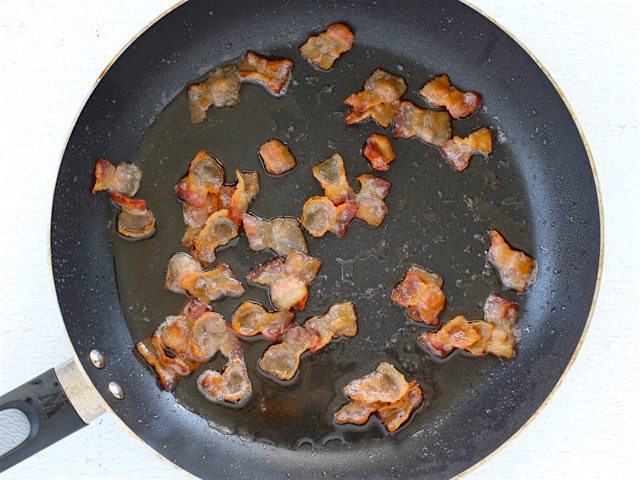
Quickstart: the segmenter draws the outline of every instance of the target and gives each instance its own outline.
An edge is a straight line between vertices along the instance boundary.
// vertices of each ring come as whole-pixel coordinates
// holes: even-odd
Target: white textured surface
[[[640,169],[638,131],[639,93],[638,34],[639,10],[635,1],[583,1],[533,0],[514,2],[479,0],[475,3],[503,24],[537,55],[564,90],[584,128],[597,165],[605,205],[606,245],[605,272],[596,313],[580,356],[551,402],[525,431],[487,463],[467,476],[472,479],[512,479],[532,476],[549,479],[582,478],[635,478],[640,467],[637,434],[640,421],[636,404],[638,398],[637,339],[640,334],[640,286],[637,280],[640,258],[638,251]],[[53,292],[47,250],[51,198],[59,160],[70,127],[96,77],[120,47],[163,10],[173,4],[171,0],[50,1],[0,0],[0,243],[0,392],[14,387],[67,358],[70,353]],[[117,420],[107,414],[81,431],[4,474],[4,479],[131,478],[187,479],[187,475],[170,466],[125,432]]]

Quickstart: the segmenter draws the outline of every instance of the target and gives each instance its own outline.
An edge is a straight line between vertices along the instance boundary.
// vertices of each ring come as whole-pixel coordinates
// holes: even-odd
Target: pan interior
[[[386,436],[375,419],[363,428],[334,426],[332,413],[346,401],[340,390],[348,381],[374,369],[379,361],[391,361],[410,379],[418,379],[426,395],[425,405],[396,437],[414,434],[457,415],[458,410],[468,408],[468,398],[490,388],[511,365],[494,358],[472,359],[459,354],[445,362],[435,362],[417,346],[416,337],[427,329],[405,317],[403,310],[390,302],[389,293],[413,262],[443,275],[447,304],[442,320],[464,313],[469,319],[482,319],[482,304],[489,293],[502,291],[494,273],[485,263],[486,229],[497,226],[514,245],[535,255],[535,226],[527,189],[506,134],[492,111],[493,98],[487,94],[483,108],[466,120],[454,121],[454,132],[463,136],[484,124],[492,129],[496,150],[490,158],[474,157],[468,170],[461,174],[450,170],[437,150],[416,140],[393,141],[398,158],[387,173],[375,173],[393,183],[387,201],[390,210],[382,226],[376,229],[354,220],[344,239],[329,235],[317,240],[308,235],[310,253],[324,261],[319,277],[311,286],[307,310],[297,313],[296,322],[323,313],[334,303],[351,300],[358,311],[359,333],[355,338],[332,343],[322,351],[304,357],[296,381],[285,386],[263,376],[257,369],[257,360],[270,343],[264,340],[243,342],[254,393],[248,404],[237,409],[210,403],[197,391],[196,378],[208,364],[180,383],[174,393],[179,404],[205,418],[213,429],[290,448],[321,445],[336,439],[354,445]],[[259,171],[261,191],[249,210],[262,217],[298,216],[307,197],[322,194],[310,167],[338,151],[343,157],[352,187],[359,188],[353,177],[371,170],[359,151],[368,135],[384,130],[371,122],[347,128],[342,100],[350,93],[358,91],[371,72],[379,67],[404,77],[409,85],[407,97],[419,105],[425,104],[415,93],[437,70],[380,48],[368,48],[357,45],[328,72],[319,72],[306,63],[292,46],[282,46],[263,53],[295,60],[293,79],[284,98],[274,98],[257,85],[243,85],[240,104],[232,108],[210,109],[204,122],[196,126],[189,123],[186,94],[182,92],[157,116],[131,159],[145,171],[139,196],[146,200],[157,216],[157,234],[151,239],[133,243],[111,235],[121,307],[134,340],[150,336],[161,320],[181,310],[186,298],[162,289],[166,264],[172,253],[185,250],[179,243],[184,230],[181,205],[173,194],[173,185],[185,174],[192,156],[202,148],[217,157],[225,167],[227,182],[235,182],[235,169]],[[275,137],[287,143],[297,158],[297,168],[281,177],[266,175],[257,153],[262,143]],[[218,261],[228,263],[239,279],[273,255],[249,251],[244,234],[236,244],[219,252]],[[248,292],[241,298],[215,302],[212,307],[228,319],[243,299],[251,299],[270,307],[266,290],[244,284]],[[521,305],[522,350],[532,341],[529,324],[542,322],[528,313],[529,294],[501,293]],[[211,365],[221,369],[224,360],[218,357]]]

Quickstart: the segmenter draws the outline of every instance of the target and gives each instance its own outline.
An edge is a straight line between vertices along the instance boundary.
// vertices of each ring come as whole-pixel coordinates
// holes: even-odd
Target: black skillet
[[[528,54],[500,28],[467,5],[450,0],[377,2],[286,1],[212,2],[193,0],[171,11],[138,37],[108,70],[87,101],[72,132],[60,168],[53,205],[51,237],[53,271],[61,312],[80,364],[111,409],[145,442],[171,461],[199,477],[369,477],[450,477],[481,461],[519,430],[547,398],[570,362],[585,330],[596,288],[601,250],[601,229],[598,196],[589,154],[568,108],[548,77]],[[321,191],[311,174],[311,166],[338,150],[344,156],[349,179],[369,169],[359,150],[368,134],[381,129],[370,123],[346,128],[342,98],[357,90],[376,66],[401,74],[409,83],[408,98],[422,105],[416,92],[432,75],[447,72],[458,86],[482,93],[484,109],[453,125],[459,135],[486,124],[493,130],[495,153],[488,159],[477,157],[463,174],[452,172],[435,149],[414,140],[394,141],[398,159],[383,176],[392,182],[388,216],[379,230],[354,221],[344,239],[329,236],[310,241],[310,251],[324,261],[306,310],[297,319],[324,312],[331,303],[352,299],[359,313],[360,334],[304,359],[296,382],[285,387],[259,374],[254,363],[268,344],[264,340],[245,344],[254,395],[247,405],[237,410],[209,403],[196,390],[193,375],[172,393],[160,391],[153,374],[133,352],[133,342],[150,334],[166,315],[179,311],[185,298],[163,291],[162,280],[167,259],[177,250],[184,225],[171,187],[184,174],[195,151],[205,149],[222,161],[231,180],[236,167],[261,171],[261,192],[251,209],[260,216],[299,215],[304,199]],[[461,313],[479,319],[484,297],[501,289],[494,272],[485,265],[486,230],[497,227],[513,245],[533,255],[539,263],[538,279],[529,293],[501,292],[521,305],[520,340],[514,361],[456,355],[444,362],[435,362],[418,347],[414,338],[424,330],[388,300],[388,294],[412,262],[433,269],[444,277],[447,306],[442,319]],[[390,437],[373,421],[365,428],[334,427],[331,413],[344,402],[339,389],[349,380],[372,370],[380,360],[390,361],[422,385],[428,401],[408,424]],[[204,124],[190,125],[184,88],[215,66],[236,59],[247,49],[296,61],[288,94],[277,100],[256,85],[244,85],[239,106],[210,112]],[[159,222],[155,237],[131,244],[113,234],[113,207],[104,195],[91,196],[92,167],[98,157],[139,163],[145,172],[139,197],[147,199]],[[4,469],[84,425],[60,390],[53,370],[1,398],[2,405],[22,409],[37,425],[27,442],[0,458]],[[316,71],[296,53],[308,35],[335,21],[348,22],[356,33],[356,46],[327,73]],[[256,153],[260,144],[273,136],[287,142],[298,158],[298,168],[280,179],[265,175]],[[219,255],[241,277],[270,255],[249,252],[244,238]],[[93,348],[105,353],[106,368],[95,369],[88,356]],[[219,302],[214,307],[228,318],[241,299]],[[249,287],[246,298],[268,302],[265,291]],[[113,380],[123,388],[124,399],[115,398],[107,388]]]

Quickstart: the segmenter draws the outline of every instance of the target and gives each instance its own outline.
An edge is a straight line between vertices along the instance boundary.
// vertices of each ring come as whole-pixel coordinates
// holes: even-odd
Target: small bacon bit
[[[300,54],[309,62],[315,66],[323,70],[329,70],[337,59],[344,53],[349,51],[352,47],[354,42],[354,34],[344,23],[333,23],[325,31],[316,36],[310,36],[306,43],[299,48]]]
[[[451,118],[447,112],[442,112],[419,108],[410,101],[401,101],[394,115],[394,123],[393,132],[395,138],[407,138],[416,137],[428,144],[439,146],[451,138],[452,129],[451,124]]]
[[[254,171],[248,172],[242,172],[236,169],[237,184],[231,198],[229,210],[231,219],[241,225],[243,215],[248,209],[251,203],[257,195],[259,190],[259,178],[258,173]]]
[[[179,199],[188,204],[198,207],[202,206],[207,199],[209,194],[217,194],[221,188],[224,182],[224,168],[218,160],[203,150],[201,150],[195,155],[190,164],[188,175],[182,178],[175,186],[174,190]]]
[[[353,381],[346,385],[343,389],[343,393],[352,400],[370,404],[377,402],[389,403],[398,401],[406,394],[409,389],[409,385],[403,375],[391,364],[387,362],[381,362],[374,372]]]
[[[384,406],[378,409],[377,413],[380,419],[388,431],[393,433],[410,418],[412,412],[418,408],[423,403],[423,393],[421,388],[415,380],[410,385],[409,389],[405,396],[396,402]]]
[[[362,152],[364,157],[368,159],[372,168],[378,171],[387,171],[389,168],[389,164],[395,160],[396,156],[390,141],[385,135],[379,134],[373,134],[367,138],[365,145]]]
[[[267,286],[274,306],[279,310],[285,311],[294,308],[300,311],[304,309],[308,296],[308,284],[314,280],[320,268],[322,263],[319,259],[293,249],[287,256],[286,260],[279,258],[266,262],[249,273],[246,279],[252,283]]]
[[[454,170],[460,172],[466,169],[472,156],[477,153],[485,155],[489,155],[493,150],[491,133],[488,128],[482,127],[463,138],[456,136],[442,144],[440,148],[447,161]]]
[[[273,175],[280,175],[292,169],[296,166],[296,160],[287,145],[277,139],[273,139],[261,145],[259,152],[262,162],[266,171]]]
[[[384,404],[380,402],[369,404],[355,401],[346,404],[337,411],[334,415],[334,419],[337,424],[346,424],[348,423],[358,425],[364,425],[369,419],[372,413],[376,412]]]
[[[94,172],[95,176],[95,183],[92,192],[94,194],[99,191],[107,190],[111,193],[116,193],[126,197],[133,197],[139,189],[142,176],[142,170],[134,164],[125,162],[121,163],[116,166],[105,159],[99,159],[96,163]]]
[[[126,237],[134,239],[142,239],[147,238],[155,232],[155,217],[152,211],[147,208],[145,200],[125,197],[117,193],[110,192],[111,199],[121,208],[121,212],[117,215],[117,228],[119,233]]]
[[[351,124],[359,122],[371,117],[383,127],[386,128],[390,125],[393,119],[395,110],[400,99],[407,89],[407,85],[404,79],[398,76],[393,75],[381,69],[376,69],[367,80],[362,91],[351,95],[345,99],[344,103],[352,108],[351,112],[347,115],[346,123]]]
[[[293,63],[290,59],[272,60],[262,57],[251,51],[247,51],[240,67],[240,77],[242,81],[256,83],[261,85],[276,96],[280,96],[284,94],[290,78]]]
[[[195,124],[200,123],[205,119],[208,108],[212,105],[217,108],[234,106],[240,102],[240,84],[239,70],[237,65],[230,64],[218,67],[211,72],[207,80],[200,83],[190,85],[187,89],[191,122]]]
[[[239,229],[237,224],[229,217],[229,210],[223,209],[212,214],[207,220],[201,231],[193,237],[193,244],[195,256],[203,263],[212,263],[215,259],[215,251],[219,246],[223,246],[227,244],[233,239],[237,237]]]
[[[294,313],[289,311],[277,311],[272,313],[267,311],[261,304],[250,301],[244,301],[238,308],[233,315],[231,324],[231,328],[239,335],[252,337],[256,335],[261,334],[266,338],[274,341],[279,339],[290,324],[294,317]]]
[[[296,218],[288,217],[276,217],[270,220],[264,219],[248,213],[244,213],[242,219],[243,226],[248,239],[249,249],[256,251],[262,251],[268,248],[272,250],[280,256],[285,256],[292,250],[300,251],[304,253],[308,252],[307,243],[300,227],[300,223]]]
[[[519,292],[523,292],[534,282],[537,266],[536,261],[521,251],[512,249],[501,234],[495,229],[489,230],[491,238],[491,245],[488,251],[487,257],[488,261],[494,265],[498,272],[502,283],[505,287],[510,288]]]
[[[355,308],[352,302],[345,302],[340,304],[336,304],[331,307],[325,315],[313,317],[307,320],[304,324],[305,328],[316,333],[317,339],[313,346],[309,347],[312,354],[327,345],[332,339],[336,339],[340,337],[354,337],[357,333],[357,317]]]
[[[371,226],[378,227],[383,221],[388,211],[387,205],[384,201],[390,189],[390,182],[369,174],[362,174],[355,178],[361,185],[360,190],[356,196],[355,200],[357,207],[356,217]]]
[[[428,325],[437,325],[439,321],[439,315],[445,304],[445,297],[442,290],[443,283],[443,279],[435,273],[414,265],[412,265],[408,270],[403,280],[396,285],[391,295],[391,300],[403,307],[407,307],[407,313],[410,318],[416,321],[424,323]]]
[[[482,97],[477,93],[470,91],[466,92],[462,91],[451,85],[448,75],[444,74],[436,77],[423,86],[419,92],[422,97],[426,99],[430,107],[445,107],[449,112],[453,118],[458,119],[465,117],[476,111],[482,101]]]
[[[518,305],[507,300],[495,294],[491,294],[487,299],[484,306],[484,313],[485,321],[496,327],[491,330],[491,335],[488,340],[486,348],[487,352],[497,356],[509,359],[514,358],[516,341],[513,329],[518,319],[519,311]]]
[[[336,205],[340,205],[354,198],[354,194],[347,180],[345,171],[344,162],[340,154],[336,153],[322,162],[314,166],[312,170],[315,178],[319,181],[325,192],[325,196],[331,200]]]
[[[142,341],[135,344],[135,348],[147,363],[148,365],[152,367],[158,376],[159,383],[163,389],[168,390],[172,389],[180,379],[190,373],[189,367],[181,362],[166,362],[164,352],[160,353],[153,343],[143,342]]]
[[[200,263],[190,255],[188,253],[180,252],[173,255],[168,262],[164,286],[165,289],[176,293],[186,294],[186,292],[182,285],[183,280],[187,277],[193,274],[202,272],[202,267]]]
[[[252,391],[252,386],[248,374],[245,363],[243,359],[231,359],[225,366],[222,373],[217,372],[213,370],[207,370],[199,377],[197,383],[200,391],[210,402],[222,402],[237,403],[248,398]]]
[[[426,332],[418,337],[419,344],[429,349],[435,354],[441,357],[444,357],[451,353],[455,348],[468,349],[482,338],[479,332],[468,322],[464,316],[460,315],[443,325],[437,332]]]
[[[180,286],[190,294],[206,304],[224,297],[237,297],[242,295],[245,291],[241,283],[233,277],[233,273],[228,265],[224,263],[220,263],[214,269],[202,272],[198,272],[188,275],[181,280]]]
[[[358,208],[355,202],[351,202],[336,206],[326,196],[313,196],[306,201],[303,207],[303,211],[301,217],[301,223],[310,234],[315,237],[321,237],[330,232],[339,237],[344,237],[348,226],[356,215]]]

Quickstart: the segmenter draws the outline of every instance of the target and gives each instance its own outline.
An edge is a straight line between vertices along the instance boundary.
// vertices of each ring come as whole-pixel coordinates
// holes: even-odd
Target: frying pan
[[[194,0],[174,8],[138,37],[105,72],[80,113],[63,156],[55,190],[51,228],[52,265],[59,304],[77,360],[51,370],[0,398],[0,413],[25,419],[30,427],[19,445],[0,457],[2,471],[88,423],[105,405],[145,442],[166,458],[198,477],[395,477],[447,478],[464,471],[494,451],[526,423],[550,394],[574,357],[589,319],[599,277],[602,240],[599,198],[589,153],[568,107],[544,71],[509,35],[469,6],[450,0],[336,3],[323,0],[295,1],[210,2]],[[415,140],[393,141],[398,159],[383,176],[392,183],[388,217],[378,230],[354,221],[345,238],[309,239],[310,252],[324,261],[305,312],[296,319],[323,313],[330,304],[351,299],[359,316],[359,334],[304,359],[295,383],[280,385],[258,374],[255,363],[268,344],[264,339],[244,344],[254,392],[248,405],[234,409],[209,403],[195,391],[195,374],[171,392],[160,391],[154,376],[133,351],[133,342],[151,334],[164,317],[180,310],[185,298],[162,290],[165,262],[179,247],[184,225],[172,189],[197,150],[206,149],[222,161],[230,178],[235,168],[261,170],[261,192],[250,210],[260,216],[298,215],[305,199],[320,192],[310,167],[338,150],[345,158],[349,179],[369,169],[359,150],[367,136],[380,129],[370,123],[346,128],[342,98],[357,90],[376,66],[400,74],[409,82],[408,98],[420,105],[416,92],[430,76],[446,71],[459,87],[483,94],[483,110],[453,125],[460,136],[486,124],[494,131],[495,151],[491,158],[474,158],[468,170],[458,175],[443,163],[437,151]],[[511,361],[455,355],[439,363],[418,348],[415,339],[425,328],[410,321],[387,297],[412,262],[434,270],[444,277],[447,302],[443,320],[460,313],[480,319],[482,302],[490,292],[498,292],[521,305],[517,356]],[[366,427],[335,427],[331,415],[345,400],[339,391],[348,381],[370,371],[382,360],[390,361],[423,386],[427,401],[404,428],[391,436],[373,422]],[[212,67],[236,59],[247,49],[295,60],[293,80],[286,95],[277,100],[255,85],[243,85],[242,102],[234,108],[211,111],[202,125],[189,124],[184,86],[204,77]],[[93,165],[98,157],[138,163],[145,171],[140,196],[156,213],[159,228],[154,238],[132,243],[114,235],[114,212],[104,195],[91,196]],[[537,258],[538,278],[529,293],[502,292],[494,272],[485,264],[486,229],[498,228],[513,245]],[[346,21],[356,33],[356,46],[327,73],[314,70],[295,51],[308,35],[335,21]],[[257,154],[260,143],[275,137],[286,142],[298,158],[298,168],[280,179],[263,174]],[[241,277],[270,256],[249,251],[244,238],[218,255]],[[218,302],[214,308],[228,318],[241,299]],[[245,298],[268,303],[266,291],[250,287]],[[96,351],[104,355],[104,368],[95,367]]]

